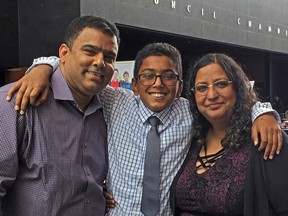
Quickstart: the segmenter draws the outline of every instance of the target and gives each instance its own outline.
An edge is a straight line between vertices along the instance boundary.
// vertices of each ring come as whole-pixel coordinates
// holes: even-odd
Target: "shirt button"
[[[90,174],[90,172],[87,172],[88,177]]]
[[[86,200],[86,204],[90,204],[90,200]]]
[[[87,144],[85,142],[84,147],[87,148]]]

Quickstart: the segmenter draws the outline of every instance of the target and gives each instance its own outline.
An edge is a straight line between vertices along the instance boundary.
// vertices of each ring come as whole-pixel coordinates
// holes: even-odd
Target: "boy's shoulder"
[[[179,114],[180,113],[185,113],[190,115],[191,111],[190,110],[190,106],[189,101],[185,98],[182,97],[175,99],[172,105],[172,112],[175,112]]]
[[[175,98],[174,103],[181,106],[185,106],[189,107],[189,102],[186,98],[182,97],[180,97],[176,99]]]
[[[130,98],[135,96],[134,95],[132,91],[127,89],[121,88],[114,88],[110,86],[106,86],[100,93],[100,96],[103,97],[117,97],[122,96]]]

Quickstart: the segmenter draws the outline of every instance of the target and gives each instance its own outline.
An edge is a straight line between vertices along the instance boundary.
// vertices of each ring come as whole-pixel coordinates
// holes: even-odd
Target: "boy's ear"
[[[137,96],[139,94],[138,89],[138,83],[136,79],[134,78],[132,78],[132,89],[135,96]]]
[[[183,90],[183,80],[180,79],[178,82],[178,88],[176,98],[180,98]]]

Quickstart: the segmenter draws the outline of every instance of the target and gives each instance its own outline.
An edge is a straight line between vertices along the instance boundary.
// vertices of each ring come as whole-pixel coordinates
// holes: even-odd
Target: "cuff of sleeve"
[[[35,59],[34,58],[33,64],[32,66],[34,67],[40,64],[46,64],[51,66],[53,70],[54,71],[55,71],[59,64],[59,58],[55,56],[52,56],[48,57],[42,57]],[[28,71],[30,69],[29,67]]]
[[[260,115],[267,113],[272,112],[272,113],[275,117],[279,125],[280,123],[281,125],[281,120],[280,116],[276,110],[274,110],[269,102],[266,102],[262,103],[258,101],[253,106],[251,112],[251,118],[253,123]]]

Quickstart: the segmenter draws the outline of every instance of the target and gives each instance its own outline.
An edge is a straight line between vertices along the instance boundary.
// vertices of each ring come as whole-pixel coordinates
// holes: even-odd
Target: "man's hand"
[[[275,117],[272,113],[266,113],[268,114],[263,114],[256,119],[253,124],[252,129],[252,138],[254,141],[255,145],[259,145],[259,137],[261,141],[261,143],[259,147],[259,151],[265,149],[264,155],[264,159],[267,161],[268,157],[272,160],[275,153],[279,154],[282,147],[282,132],[279,126]]]
[[[115,207],[116,203],[112,194],[106,191],[103,191],[103,194],[106,200],[106,213],[109,212],[110,209]]]
[[[52,68],[47,65],[39,65],[33,68],[29,73],[16,82],[12,88],[8,91],[7,96],[7,100],[10,101],[13,95],[18,90],[15,102],[15,107],[14,105],[15,110],[20,111],[21,115],[25,113],[26,108],[29,102],[33,106],[38,106],[46,101],[48,97],[49,91],[49,78],[52,73]]]

